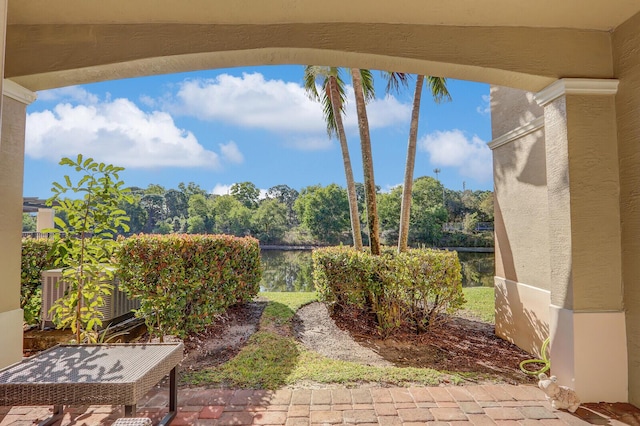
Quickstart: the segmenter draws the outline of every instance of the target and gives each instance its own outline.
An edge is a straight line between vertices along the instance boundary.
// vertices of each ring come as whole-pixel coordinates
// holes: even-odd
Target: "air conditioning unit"
[[[62,276],[62,269],[54,269],[42,272],[42,297],[41,324],[42,328],[50,327],[54,326],[53,319],[53,314],[49,312],[51,308],[57,300],[63,297],[68,288],[65,282],[61,280]],[[140,307],[140,302],[129,298],[126,293],[119,289],[119,279],[115,277],[112,283],[113,287],[110,295],[104,297],[104,305],[98,309],[103,313],[102,321],[105,326],[114,320],[131,313],[131,311]]]

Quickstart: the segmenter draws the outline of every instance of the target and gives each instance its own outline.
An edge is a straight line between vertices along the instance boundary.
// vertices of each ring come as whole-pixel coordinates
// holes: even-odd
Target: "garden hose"
[[[550,362],[548,354],[547,355],[548,346],[550,342],[550,338],[547,338],[543,343],[541,350],[542,355],[542,359],[531,359],[523,361],[519,364],[520,369],[526,374],[533,375],[537,377],[539,374],[544,373],[550,369]],[[524,367],[528,364],[543,364],[543,367],[541,369],[534,371],[529,370]]]

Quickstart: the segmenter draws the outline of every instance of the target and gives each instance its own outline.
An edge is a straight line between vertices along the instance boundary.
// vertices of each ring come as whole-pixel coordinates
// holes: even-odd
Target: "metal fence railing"
[[[22,232],[22,238],[44,238],[48,239],[49,238],[53,238],[54,233],[36,232]]]
[[[462,231],[464,230],[464,223],[460,222],[448,222],[443,225],[443,230],[447,232],[451,232]],[[480,222],[475,226],[475,231],[494,231],[494,222]]]

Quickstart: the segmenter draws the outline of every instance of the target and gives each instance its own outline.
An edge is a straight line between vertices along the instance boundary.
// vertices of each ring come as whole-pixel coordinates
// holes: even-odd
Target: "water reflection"
[[[490,287],[494,287],[494,253],[479,253],[459,252],[458,254],[462,268],[462,283],[463,287],[475,287],[479,286]]]
[[[260,285],[262,291],[286,292],[309,291],[315,291],[312,275],[312,262],[310,250],[261,250],[261,257],[263,268],[263,276]]]
[[[287,292],[310,291],[315,291],[312,276],[312,268],[311,251],[305,250],[262,250],[261,254],[264,271],[261,283],[261,291]],[[490,287],[494,286],[494,253],[458,253],[462,266],[463,287],[483,286]]]

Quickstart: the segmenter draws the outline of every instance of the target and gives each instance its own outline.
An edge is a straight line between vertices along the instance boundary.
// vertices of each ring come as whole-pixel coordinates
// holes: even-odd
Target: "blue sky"
[[[64,155],[74,157],[79,153],[126,169],[121,175],[127,186],[147,187],[151,183],[175,189],[180,182],[194,182],[213,193],[226,193],[232,183],[250,181],[263,190],[283,183],[298,190],[309,185],[346,184],[339,143],[327,137],[320,105],[307,98],[302,87],[303,65],[234,68],[113,81],[38,92],[38,100],[27,108],[24,196],[50,197],[51,182],[61,180],[68,171],[57,164]],[[452,102],[435,104],[425,91],[422,102],[415,176],[434,175],[434,168],[440,168],[439,178],[447,188],[460,190],[464,183],[468,189],[492,189],[491,153],[486,144],[491,138],[488,85],[448,79]],[[386,95],[384,81],[380,73],[374,71],[377,98],[368,105],[376,183],[385,190],[402,183],[413,91],[411,87],[398,94]],[[356,115],[350,86],[345,124],[356,181],[363,181]],[[349,75],[342,75],[350,83]]]

